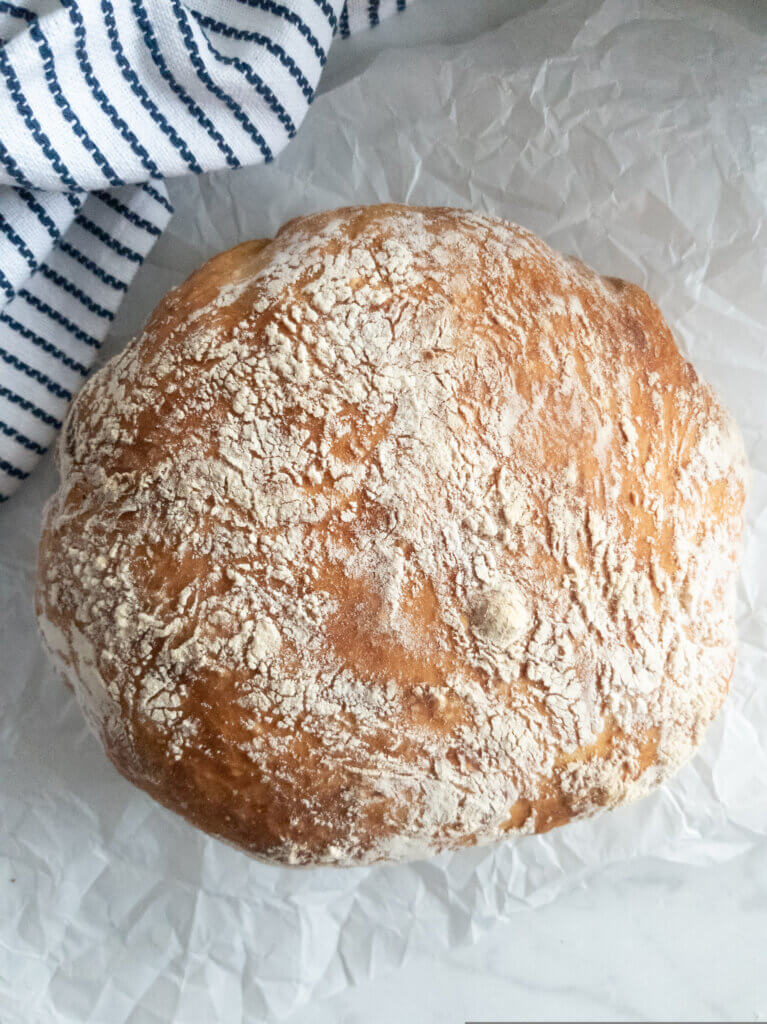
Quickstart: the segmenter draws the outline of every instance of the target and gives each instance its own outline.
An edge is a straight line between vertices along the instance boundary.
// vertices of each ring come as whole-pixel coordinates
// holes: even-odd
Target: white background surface
[[[519,913],[510,925],[500,926],[479,943],[449,956],[420,957],[414,964],[289,1017],[290,1024],[386,1024],[409,1021],[436,1024],[469,1020],[503,1021],[590,1020],[767,1021],[767,849],[763,846],[729,863],[701,868],[642,860],[627,868],[611,869],[549,905]],[[365,68],[379,45],[413,46],[442,41],[457,43],[501,25],[507,18],[541,6],[533,0],[417,0],[404,19],[394,19],[377,33],[355,40],[348,50],[338,46],[332,53],[321,87],[337,84]],[[722,1],[719,5],[762,34],[767,48],[767,4],[764,0]],[[767,336],[767,296],[765,292],[761,323]],[[690,19],[701,11],[688,2]]]
[[[508,18],[545,16],[542,2],[418,0],[406,15],[333,51],[320,98],[298,138],[275,166],[173,186],[180,213],[139,277],[106,351],[116,351],[141,324],[158,297],[207,255],[308,209],[385,198],[473,205],[520,220],[560,247],[651,288],[694,360],[724,394],[738,416],[757,473],[740,617],[743,648],[730,709],[698,757],[663,795],[513,856],[477,857],[477,876],[505,891],[436,915],[447,870],[369,873],[352,920],[323,929],[306,909],[348,882],[301,882],[266,905],[258,901],[261,868],[201,837],[118,780],[83,729],[71,699],[58,688],[35,643],[28,597],[41,503],[55,479],[47,466],[0,515],[0,831],[0,1023],[67,1022],[191,1024],[285,1019],[291,1024],[376,1024],[478,1020],[767,1020],[767,681],[765,458],[767,369],[764,213],[767,202],[767,68],[737,65],[753,58],[754,31],[767,35],[767,5],[756,3],[573,3],[593,14],[600,43],[583,79],[565,51],[552,63],[526,49],[531,23]],[[634,96],[639,136],[615,124],[610,113]],[[642,121],[642,91],[669,119],[653,134]],[[360,125],[360,108],[377,96],[385,112]],[[419,880],[412,903],[390,909],[412,879]],[[549,26],[554,50],[561,42],[563,17]],[[726,26],[731,45],[723,50],[711,25]],[[632,31],[647,61],[632,65]],[[409,940],[397,943],[387,931],[396,920]],[[273,918],[297,905],[297,923]],[[423,61],[429,72],[421,84],[411,65]],[[749,105],[761,100],[762,132]],[[553,859],[535,878],[536,856]],[[487,47],[470,41],[490,29]],[[615,17],[614,33],[600,18]]]

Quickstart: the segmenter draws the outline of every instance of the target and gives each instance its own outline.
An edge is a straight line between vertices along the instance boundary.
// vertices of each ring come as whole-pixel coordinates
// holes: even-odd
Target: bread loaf
[[[543,831],[645,795],[675,771],[696,748],[725,697],[735,661],[734,596],[746,480],[743,444],[731,417],[679,351],[657,307],[639,287],[596,274],[519,227],[464,211],[387,205],[332,211],[291,221],[270,241],[247,242],[210,260],[161,302],[141,336],[88,381],[72,405],[58,450],[61,485],[47,507],[40,551],[37,608],[44,643],[74,688],[88,722],[121,774],[195,825],[263,859],[288,864],[357,864],[422,857],[442,850]]]

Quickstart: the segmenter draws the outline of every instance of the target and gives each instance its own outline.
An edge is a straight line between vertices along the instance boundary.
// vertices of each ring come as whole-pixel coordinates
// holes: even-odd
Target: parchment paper
[[[767,225],[767,43],[756,26],[705,3],[577,0],[546,4],[467,45],[386,53],[359,77],[318,99],[296,141],[272,167],[172,183],[177,215],[132,289],[106,353],[119,349],[161,296],[210,254],[246,238],[269,235],[291,216],[340,204],[391,200],[472,207],[517,221],[603,271],[639,282],[657,299],[684,349],[730,404],[742,428],[753,469],[748,535],[739,603],[740,654],[732,693],[699,754],[666,788],[639,804],[550,834],[407,866],[293,871],[262,866],[192,829],[120,780],[87,733],[75,701],[49,669],[37,643],[31,608],[31,585],[41,506],[55,482],[49,465],[0,513],[0,1018],[6,1024],[41,1021],[188,1024],[276,1019],[313,1000],[422,953],[475,940],[520,908],[544,904],[609,864],[632,861],[641,873],[648,857],[698,865],[720,861],[767,844]]]

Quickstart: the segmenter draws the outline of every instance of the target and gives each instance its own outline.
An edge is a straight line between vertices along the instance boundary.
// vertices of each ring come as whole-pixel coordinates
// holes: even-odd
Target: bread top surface
[[[679,351],[657,307],[640,288],[595,274],[519,227],[463,211],[386,205],[333,211],[290,221],[272,241],[250,241],[212,259],[160,303],[141,337],[87,382],[73,404],[59,448],[60,489],[48,505],[40,553],[38,611],[45,643],[74,686],[88,720],[121,773],[194,824],[265,859],[286,863],[356,863],[405,858],[552,827],[643,794],[677,768],[694,749],[725,696],[736,654],[732,607],[747,473],[741,439],[729,415]]]

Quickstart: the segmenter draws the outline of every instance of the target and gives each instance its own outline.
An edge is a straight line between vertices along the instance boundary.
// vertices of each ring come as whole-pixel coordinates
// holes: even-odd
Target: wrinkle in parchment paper
[[[334,205],[389,200],[471,207],[517,221],[600,270],[641,283],[657,299],[685,350],[731,406],[743,430],[754,473],[745,564],[739,596],[740,654],[731,696],[697,757],[662,791],[634,806],[541,836],[393,868],[291,871],[263,866],[194,830],[121,781],[88,734],[72,696],[54,676],[39,649],[31,609],[31,584],[42,503],[55,484],[49,464],[0,515],[0,1017],[8,1024],[37,1021],[188,1024],[276,1019],[315,999],[427,952],[475,940],[520,908],[544,904],[608,865],[633,863],[638,874],[647,856],[690,864],[718,862],[767,843],[767,351],[767,45],[755,26],[704,3],[579,0],[542,5],[468,45],[384,54],[361,76],[317,100],[299,137],[273,166],[172,183],[178,213],[131,290],[107,353],[122,346],[163,293],[212,253],[246,238],[271,235],[289,217]]]

